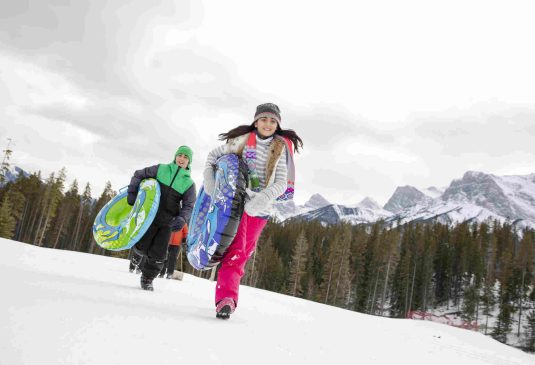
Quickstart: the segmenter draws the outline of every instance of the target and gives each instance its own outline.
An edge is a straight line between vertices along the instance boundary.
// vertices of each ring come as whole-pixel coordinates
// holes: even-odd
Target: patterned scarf
[[[256,132],[251,131],[248,138],[245,148],[245,160],[248,166],[249,172],[249,178],[252,191],[258,192],[261,190],[260,183],[256,168]],[[283,138],[286,144],[289,153],[286,154],[287,172],[287,190],[275,200],[280,202],[292,200],[294,195],[295,173],[295,168],[293,156],[293,145],[290,139],[276,135],[273,138]]]

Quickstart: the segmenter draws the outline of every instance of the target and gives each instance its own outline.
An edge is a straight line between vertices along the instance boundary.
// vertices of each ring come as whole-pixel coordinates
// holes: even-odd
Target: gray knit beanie
[[[271,103],[266,103],[264,104],[258,105],[256,111],[254,118],[255,123],[258,119],[265,117],[267,117],[275,119],[279,124],[280,126],[281,122],[281,118],[280,111],[279,107],[275,104]]]

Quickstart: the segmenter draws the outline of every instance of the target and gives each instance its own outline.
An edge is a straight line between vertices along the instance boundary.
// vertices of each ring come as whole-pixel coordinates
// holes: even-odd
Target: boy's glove
[[[128,192],[127,197],[127,203],[131,206],[133,206],[135,202],[137,196],[137,192]]]
[[[210,167],[209,167],[204,170],[204,179],[203,183],[205,192],[212,197],[213,194],[215,190],[215,182],[216,184],[214,170]]]
[[[267,208],[270,201],[269,197],[265,193],[261,192],[255,194],[254,197],[245,204],[245,212],[250,216],[258,216],[261,212]]]
[[[176,216],[171,219],[171,224],[170,222],[171,229],[173,232],[180,231],[183,227],[185,223],[185,221],[182,217],[178,216]]]

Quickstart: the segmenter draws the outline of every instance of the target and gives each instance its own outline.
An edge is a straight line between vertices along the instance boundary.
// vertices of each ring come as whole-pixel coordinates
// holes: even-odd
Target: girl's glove
[[[209,167],[204,170],[204,179],[203,184],[204,186],[204,190],[211,198],[215,190],[215,174],[213,168]]]
[[[250,216],[257,216],[263,211],[267,208],[270,201],[269,197],[265,193],[261,192],[259,193],[255,193],[254,197],[245,204],[245,212]]]
[[[258,193],[248,188],[246,188],[246,193],[249,198],[249,200],[253,199]]]

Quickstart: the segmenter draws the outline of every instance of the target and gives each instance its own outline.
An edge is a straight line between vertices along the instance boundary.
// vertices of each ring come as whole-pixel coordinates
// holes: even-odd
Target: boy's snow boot
[[[144,290],[150,291],[154,291],[154,288],[152,283],[154,279],[150,279],[146,277],[142,274],[140,281],[141,287]]]
[[[143,253],[137,250],[134,245],[134,247],[132,247],[132,254],[130,268],[134,267],[136,268],[136,272],[139,270],[141,270],[141,268],[143,261]]]
[[[222,319],[229,319],[231,314],[234,312],[235,308],[235,303],[233,299],[227,297],[218,302],[216,306],[216,317]]]

